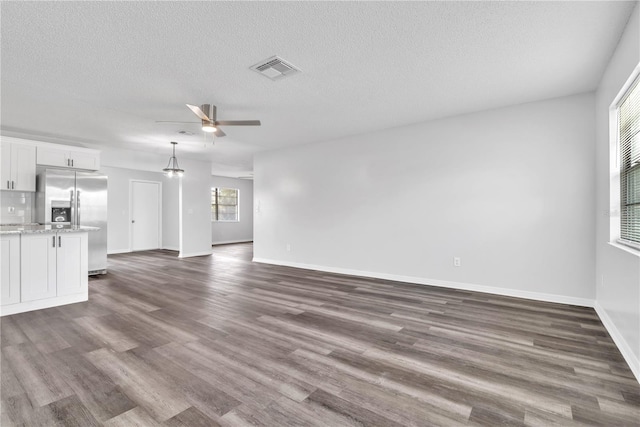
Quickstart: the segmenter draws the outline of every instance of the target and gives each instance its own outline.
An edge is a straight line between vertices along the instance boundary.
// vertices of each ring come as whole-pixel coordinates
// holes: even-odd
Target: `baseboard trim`
[[[88,301],[88,286],[84,291],[78,294],[55,297],[7,305],[0,307],[0,316],[11,315],[31,311],[55,307],[70,304]]]
[[[184,258],[202,256],[207,256],[212,254],[212,251],[210,250],[206,251],[191,253],[186,253],[188,254],[181,253],[177,256],[180,258]]]
[[[618,348],[639,383],[640,383],[640,360],[634,353],[604,308],[596,301],[594,307],[595,310],[609,334]]]
[[[594,301],[590,299],[559,295],[517,290],[482,285],[467,283],[446,281],[419,277],[390,274],[332,267],[317,265],[258,258],[254,257],[253,262],[300,268],[347,275],[373,278],[425,285],[480,292],[498,295],[514,297],[546,302],[558,303],[586,307],[594,307]]]
[[[211,242],[212,246],[219,245],[231,244],[236,243],[245,243],[252,242],[254,241],[252,239],[248,240],[241,239],[243,240],[237,240],[221,241]]]
[[[130,253],[135,252],[130,249],[120,249],[118,250],[114,250],[108,251],[108,255],[118,254],[125,253]],[[163,246],[163,247],[157,249],[167,250],[178,251],[180,250],[177,248]],[[155,250],[153,249],[148,249],[151,250]]]
[[[111,250],[107,252],[107,255],[118,254],[124,253],[128,253],[132,251],[129,249],[119,249],[117,250]]]

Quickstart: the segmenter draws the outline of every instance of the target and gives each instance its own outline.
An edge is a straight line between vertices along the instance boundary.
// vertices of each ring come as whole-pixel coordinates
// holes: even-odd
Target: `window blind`
[[[239,221],[238,210],[238,202],[239,190],[237,189],[221,188],[212,188],[211,195],[212,217],[212,221]]]
[[[640,78],[636,80],[619,106],[618,113],[619,144],[620,150],[620,186],[621,224],[620,237],[622,241],[640,248]]]

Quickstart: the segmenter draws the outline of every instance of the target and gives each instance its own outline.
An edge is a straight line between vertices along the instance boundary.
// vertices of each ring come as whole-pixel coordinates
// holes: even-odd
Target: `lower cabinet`
[[[88,266],[87,245],[87,233],[44,233],[42,234],[27,234],[22,236],[21,253],[21,302],[31,301],[58,296],[64,296],[83,292],[88,284],[87,270]]]
[[[86,233],[60,233],[58,236],[58,242],[56,262],[56,274],[57,296],[63,296],[81,293],[87,291],[88,281],[88,255],[87,253],[88,237]]]
[[[42,234],[30,234],[22,236],[21,247],[21,302],[25,302],[54,297],[56,296],[56,276],[57,234],[44,233]]]
[[[19,303],[21,298],[20,293],[21,289],[20,276],[20,235],[2,235],[0,239],[0,286],[1,290],[0,295],[0,305],[6,305]]]
[[[2,235],[1,267],[2,280],[1,284],[2,298],[0,303],[3,307],[2,314],[10,314],[86,300],[88,293],[88,236],[86,232],[76,232],[72,233],[31,233],[19,235]]]

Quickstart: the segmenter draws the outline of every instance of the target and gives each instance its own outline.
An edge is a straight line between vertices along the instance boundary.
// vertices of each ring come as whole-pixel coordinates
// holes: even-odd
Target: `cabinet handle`
[[[10,189],[10,182],[8,179],[7,184],[7,189]]]
[[[72,158],[71,163],[72,168],[74,165],[74,161]]]
[[[11,181],[11,189],[14,189],[14,181]]]
[[[56,248],[54,247],[56,247],[55,240],[55,236],[56,238],[55,234],[52,239],[52,247]]]
[[[61,247],[61,236],[58,236],[58,247]]]

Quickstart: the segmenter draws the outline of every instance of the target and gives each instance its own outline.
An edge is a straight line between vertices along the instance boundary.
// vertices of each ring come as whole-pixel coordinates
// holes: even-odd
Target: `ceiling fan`
[[[260,120],[217,120],[217,110],[216,105],[204,104],[199,107],[194,105],[186,104],[187,107],[197,116],[201,119],[202,129],[205,132],[211,133],[218,137],[222,137],[226,135],[220,128],[219,126],[260,126],[261,124]],[[157,123],[198,123],[196,122],[186,122],[164,121],[157,121]]]

